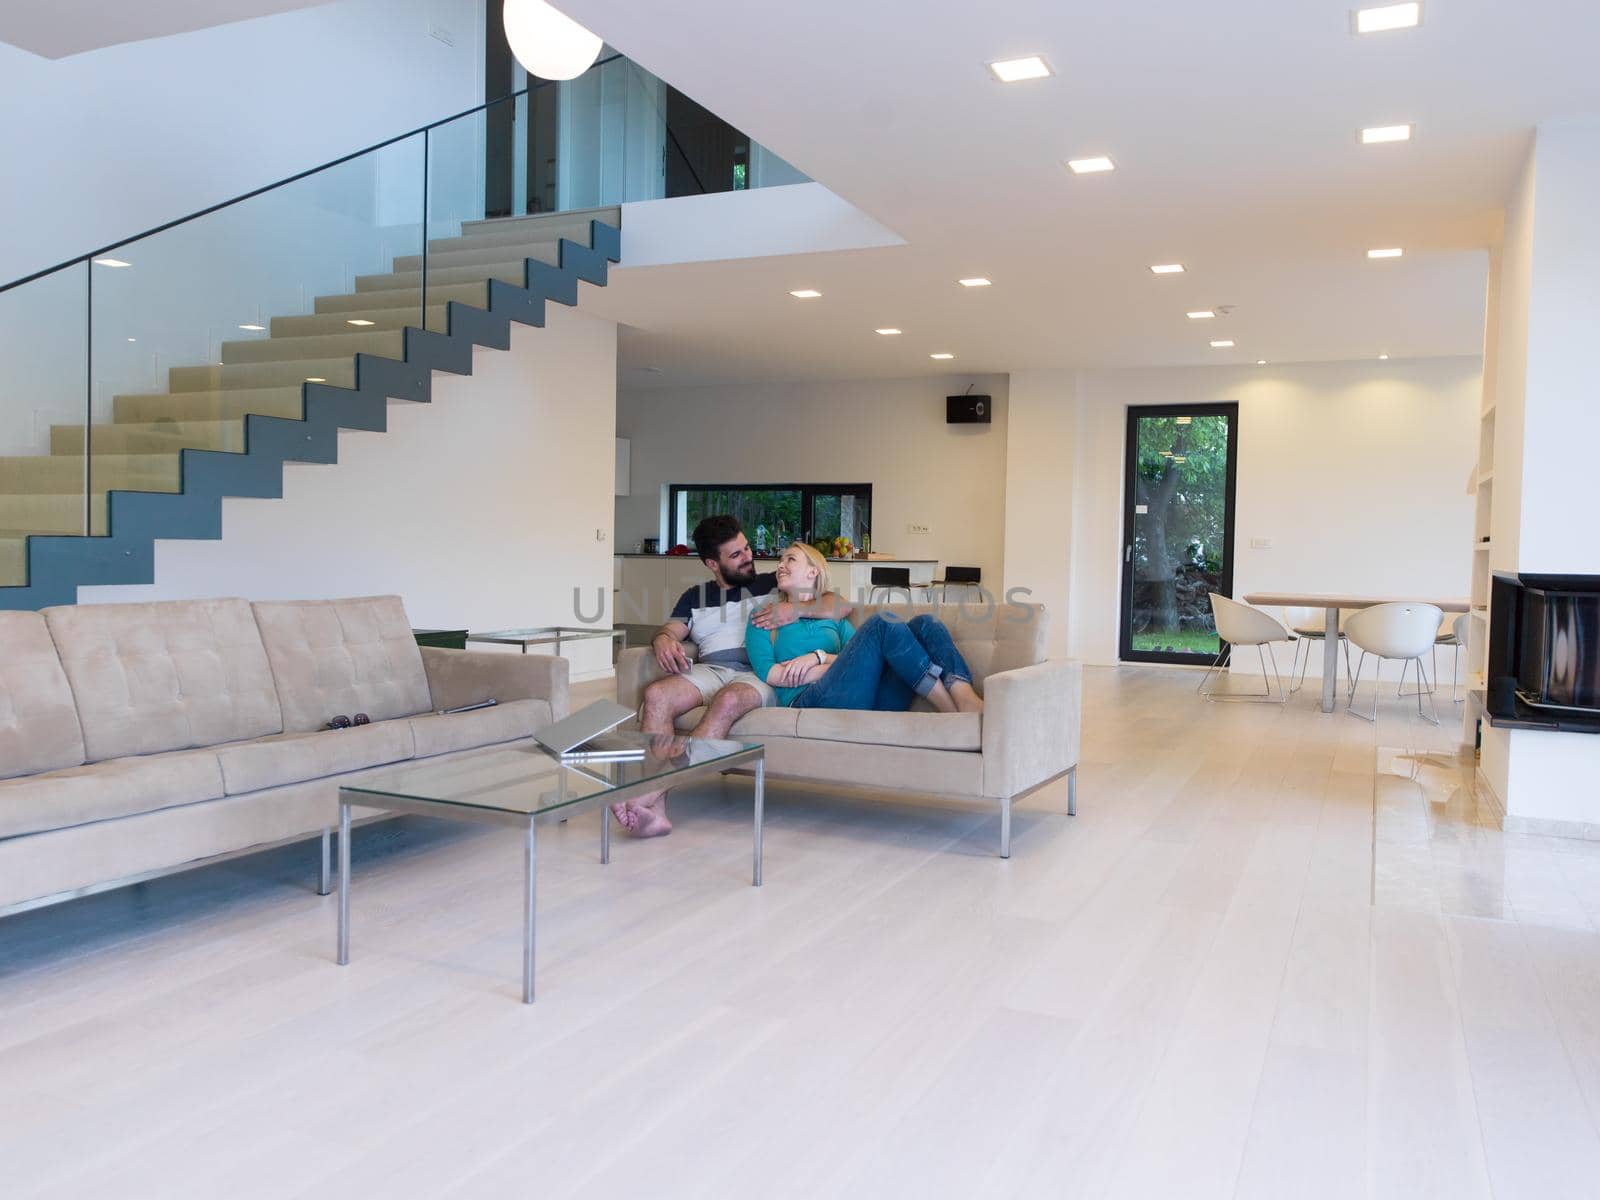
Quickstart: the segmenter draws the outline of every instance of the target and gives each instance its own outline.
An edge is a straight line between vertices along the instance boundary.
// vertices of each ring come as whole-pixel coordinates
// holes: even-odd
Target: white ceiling
[[[53,60],[103,47],[196,30],[290,10],[317,6],[330,0],[124,0],[110,5],[104,0],[7,0],[0,4],[0,41]]]
[[[1132,366],[1477,354],[1481,347],[1486,251],[1498,235],[1501,209],[1539,121],[1600,110],[1600,72],[1593,69],[1600,10],[1591,0],[1428,0],[1421,29],[1356,38],[1350,31],[1350,5],[1332,0],[1150,0],[1132,5],[1031,0],[985,5],[966,0],[810,0],[802,4],[730,0],[561,0],[561,7],[612,44],[777,152],[907,240],[904,248],[620,271],[605,305],[638,328],[624,332],[626,386],[762,379],[960,374],[1056,366]],[[1009,86],[992,82],[985,61],[1041,52],[1057,77]],[[1360,146],[1361,126],[1415,121],[1416,139],[1404,145]],[[1103,152],[1118,162],[1113,174],[1073,177],[1061,160]],[[1191,323],[1186,309],[1235,305],[1229,317]],[[1368,247],[1404,246],[1399,261],[1366,261]],[[1148,264],[1181,260],[1186,275],[1154,278]],[[957,277],[988,275],[993,288],[960,289]],[[825,298],[797,303],[785,292],[808,285]],[[1234,337],[1236,350],[1210,350],[1212,337]],[[873,335],[880,324],[905,329],[898,339]],[[958,355],[947,365],[926,358],[935,349]]]

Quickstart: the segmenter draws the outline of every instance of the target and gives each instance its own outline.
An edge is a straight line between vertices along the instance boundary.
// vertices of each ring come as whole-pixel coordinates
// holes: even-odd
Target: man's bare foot
[[[957,711],[957,706],[949,691],[941,681],[936,681],[932,690],[925,696],[937,711],[943,713],[952,713]]]
[[[638,815],[633,807],[633,801],[619,801],[610,805],[610,810],[619,825],[630,832],[634,830],[638,823]]]
[[[948,689],[958,711],[964,713],[981,713],[983,709],[983,702],[970,683],[958,680]]]

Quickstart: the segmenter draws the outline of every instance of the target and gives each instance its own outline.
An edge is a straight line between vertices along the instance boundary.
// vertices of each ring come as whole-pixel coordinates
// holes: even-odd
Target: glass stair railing
[[[506,188],[489,183],[488,135],[527,127],[530,92],[520,92],[0,288],[0,609],[73,602],[83,584],[150,582],[157,538],[220,536],[221,496],[279,496],[283,461],[334,461],[337,428],[382,428],[387,398],[426,399],[432,369],[471,373],[471,344],[508,346],[510,320],[542,325],[545,300],[575,304],[579,280],[604,284],[606,263],[619,257],[620,201],[661,197],[679,141],[661,116],[665,84],[615,56],[577,80],[534,87],[539,104],[562,103],[586,136],[542,152],[515,137],[516,170],[528,174],[516,204],[533,194],[530,155],[558,175],[567,210],[496,217]],[[773,182],[801,179],[787,167]]]

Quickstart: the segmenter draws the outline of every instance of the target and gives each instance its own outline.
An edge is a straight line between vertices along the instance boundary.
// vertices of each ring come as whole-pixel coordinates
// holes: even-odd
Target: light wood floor
[[[765,887],[749,888],[749,782],[733,779],[676,799],[677,833],[658,843],[617,842],[610,868],[598,866],[596,814],[541,831],[539,1003],[518,1004],[520,845],[508,832],[405,820],[357,831],[352,965],[334,966],[334,897],[316,897],[311,846],[287,849],[0,922],[0,1192],[9,1197],[730,1197],[1595,1197],[1600,1187],[1600,845],[1502,835],[1453,756],[1450,736],[1415,722],[1391,698],[1377,729],[1299,697],[1286,709],[1200,703],[1191,673],[1144,668],[1088,671],[1078,818],[1066,819],[1061,786],[1032,797],[1018,818],[1010,862],[993,857],[998,817],[975,810],[770,789]]]

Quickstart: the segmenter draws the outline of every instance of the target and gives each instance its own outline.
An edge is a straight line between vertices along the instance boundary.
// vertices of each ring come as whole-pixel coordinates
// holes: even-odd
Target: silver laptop
[[[611,701],[601,700],[591,704],[548,727],[535,732],[534,737],[544,747],[559,756],[587,756],[584,745],[635,716],[635,711]],[[644,757],[644,749],[614,749],[600,751],[607,757]]]

